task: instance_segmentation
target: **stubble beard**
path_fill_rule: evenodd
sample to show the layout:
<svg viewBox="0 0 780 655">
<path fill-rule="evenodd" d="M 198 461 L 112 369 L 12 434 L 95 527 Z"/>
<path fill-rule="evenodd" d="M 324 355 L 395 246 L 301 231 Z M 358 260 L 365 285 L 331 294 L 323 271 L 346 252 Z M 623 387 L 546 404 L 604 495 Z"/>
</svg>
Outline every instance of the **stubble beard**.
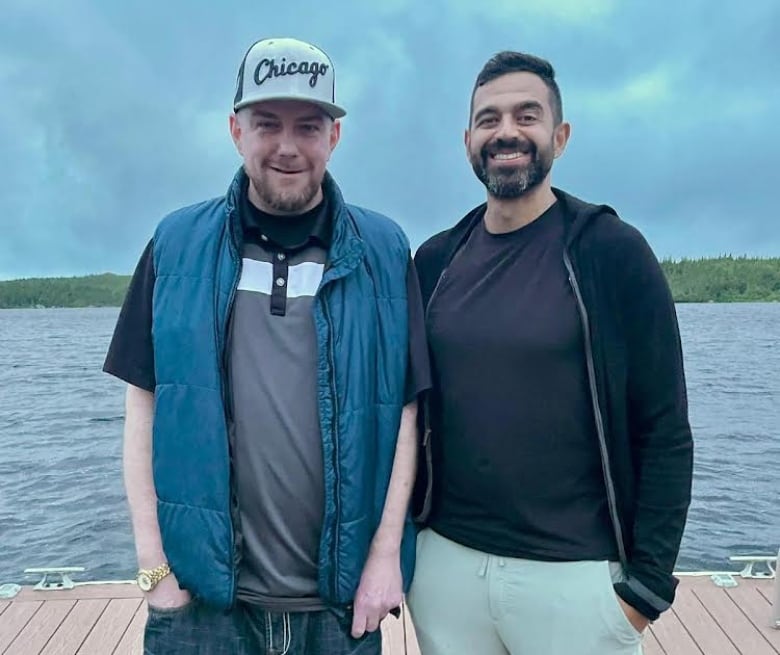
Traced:
<svg viewBox="0 0 780 655">
<path fill-rule="evenodd" d="M 303 213 L 316 196 L 321 186 L 321 182 L 311 179 L 301 191 L 286 190 L 275 190 L 265 175 L 261 174 L 258 180 L 253 180 L 253 185 L 263 205 L 275 212 L 290 214 Z"/>
</svg>

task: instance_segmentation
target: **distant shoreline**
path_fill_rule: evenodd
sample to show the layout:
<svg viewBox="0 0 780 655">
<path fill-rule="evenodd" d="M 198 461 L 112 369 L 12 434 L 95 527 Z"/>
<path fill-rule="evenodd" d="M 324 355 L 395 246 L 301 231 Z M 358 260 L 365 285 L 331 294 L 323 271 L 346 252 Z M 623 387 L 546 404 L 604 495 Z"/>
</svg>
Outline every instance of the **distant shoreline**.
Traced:
<svg viewBox="0 0 780 655">
<path fill-rule="evenodd" d="M 5 281 L 0 281 L 0 309 L 6 309 L 114 307 L 121 306 L 132 276 L 107 273 L 106 274 L 61 278 L 33 278 Z"/>
<path fill-rule="evenodd" d="M 695 303 L 780 302 L 780 258 L 755 258 L 724 256 L 718 258 L 670 260 L 662 260 L 661 265 L 671 289 L 674 300 L 679 303 Z"/>
<path fill-rule="evenodd" d="M 661 264 L 676 303 L 721 303 L 780 302 L 780 258 L 754 258 L 725 256 L 717 258 L 662 260 Z M 97 275 L 51 278 L 34 278 L 0 281 L 0 309 L 121 307 L 131 276 L 106 273 Z"/>
</svg>

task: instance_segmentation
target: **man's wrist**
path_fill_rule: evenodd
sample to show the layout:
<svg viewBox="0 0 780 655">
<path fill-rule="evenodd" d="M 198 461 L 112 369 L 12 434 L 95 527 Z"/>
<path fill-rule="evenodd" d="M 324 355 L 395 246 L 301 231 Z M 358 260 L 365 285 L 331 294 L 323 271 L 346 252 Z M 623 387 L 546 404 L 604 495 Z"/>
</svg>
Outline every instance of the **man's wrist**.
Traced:
<svg viewBox="0 0 780 655">
<path fill-rule="evenodd" d="M 397 530 L 395 526 L 385 525 L 380 525 L 372 540 L 369 550 L 369 556 L 374 555 L 384 557 L 400 557 L 401 544 L 402 538 L 402 528 Z"/>
<path fill-rule="evenodd" d="M 140 589 L 145 592 L 150 592 L 163 580 L 173 573 L 167 561 L 155 567 L 146 569 L 139 569 L 136 577 L 136 581 Z"/>
<path fill-rule="evenodd" d="M 385 545 L 372 545 L 369 551 L 369 557 L 394 558 L 400 558 L 400 547 L 396 547 Z"/>
<path fill-rule="evenodd" d="M 635 593 L 626 582 L 618 582 L 613 585 L 615 593 L 624 601 L 636 610 L 651 622 L 657 620 L 660 615 L 659 611 Z"/>
<path fill-rule="evenodd" d="M 149 569 L 157 567 L 164 563 L 169 562 L 159 540 L 149 540 L 150 543 L 136 544 L 138 569 Z"/>
<path fill-rule="evenodd" d="M 401 539 L 392 537 L 385 533 L 377 532 L 371 544 L 369 551 L 369 556 L 390 557 L 400 557 L 401 543 Z"/>
</svg>

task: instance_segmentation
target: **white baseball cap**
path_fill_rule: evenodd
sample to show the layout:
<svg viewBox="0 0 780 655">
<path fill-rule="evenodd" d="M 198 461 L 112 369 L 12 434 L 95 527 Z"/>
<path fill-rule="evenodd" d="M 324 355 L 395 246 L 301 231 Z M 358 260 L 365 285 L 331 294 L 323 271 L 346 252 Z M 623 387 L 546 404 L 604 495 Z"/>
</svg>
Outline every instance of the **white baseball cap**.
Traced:
<svg viewBox="0 0 780 655">
<path fill-rule="evenodd" d="M 238 74 L 237 85 L 233 108 L 237 111 L 248 105 L 269 100 L 299 100 L 313 103 L 321 108 L 334 119 L 346 116 L 346 111 L 335 103 L 335 73 L 332 61 L 322 50 L 308 43 L 292 38 L 270 38 L 258 41 L 251 46 L 243 58 Z"/>
</svg>

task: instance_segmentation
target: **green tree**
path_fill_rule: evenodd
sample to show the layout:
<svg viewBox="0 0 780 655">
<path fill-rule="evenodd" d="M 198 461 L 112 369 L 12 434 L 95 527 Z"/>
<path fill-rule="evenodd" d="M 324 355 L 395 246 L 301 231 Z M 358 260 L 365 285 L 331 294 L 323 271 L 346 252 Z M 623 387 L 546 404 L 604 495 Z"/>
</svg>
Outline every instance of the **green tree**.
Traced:
<svg viewBox="0 0 780 655">
<path fill-rule="evenodd" d="M 123 300 L 131 277 L 107 273 L 106 274 L 64 278 L 32 278 L 0 282 L 0 308 L 61 307 L 85 307 L 120 306 Z"/>
</svg>

